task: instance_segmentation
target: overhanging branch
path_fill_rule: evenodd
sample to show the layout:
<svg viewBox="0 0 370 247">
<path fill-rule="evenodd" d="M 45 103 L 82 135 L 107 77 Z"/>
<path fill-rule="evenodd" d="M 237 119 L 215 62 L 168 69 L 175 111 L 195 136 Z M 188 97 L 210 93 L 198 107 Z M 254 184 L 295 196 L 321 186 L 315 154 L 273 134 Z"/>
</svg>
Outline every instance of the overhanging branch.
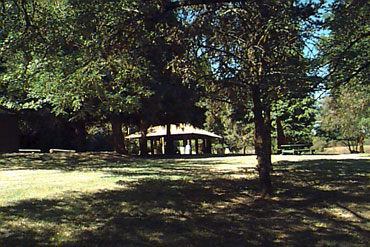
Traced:
<svg viewBox="0 0 370 247">
<path fill-rule="evenodd" d="M 364 70 L 368 68 L 369 68 L 370 64 L 369 60 L 367 63 L 366 63 L 362 66 L 356 70 L 349 76 L 343 80 L 341 80 L 337 82 L 332 86 L 327 88 L 328 90 L 332 89 L 336 89 L 337 88 L 343 84 L 347 83 L 355 77 Z M 330 73 L 329 75 L 324 78 L 325 79 L 329 77 L 329 76 L 333 74 L 334 73 Z"/>
<path fill-rule="evenodd" d="M 177 1 L 168 3 L 165 7 L 165 11 L 168 11 L 183 7 L 201 5 L 207 5 L 221 3 L 243 2 L 245 2 L 246 1 L 236 0 L 181 0 Z"/>
</svg>

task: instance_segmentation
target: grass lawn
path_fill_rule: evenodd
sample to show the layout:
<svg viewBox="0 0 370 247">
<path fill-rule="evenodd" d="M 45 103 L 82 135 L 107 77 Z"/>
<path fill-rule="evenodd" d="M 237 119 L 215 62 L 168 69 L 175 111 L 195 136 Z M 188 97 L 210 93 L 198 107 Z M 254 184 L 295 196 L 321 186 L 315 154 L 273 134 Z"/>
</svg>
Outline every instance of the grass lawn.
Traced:
<svg viewBox="0 0 370 247">
<path fill-rule="evenodd" d="M 273 183 L 277 191 L 272 199 L 258 199 L 258 177 L 255 169 L 256 161 L 255 156 L 251 156 L 175 159 L 135 159 L 107 153 L 57 154 L 0 154 L 0 246 L 185 246 L 354 246 L 370 246 L 370 156 L 348 155 L 274 156 Z"/>
</svg>

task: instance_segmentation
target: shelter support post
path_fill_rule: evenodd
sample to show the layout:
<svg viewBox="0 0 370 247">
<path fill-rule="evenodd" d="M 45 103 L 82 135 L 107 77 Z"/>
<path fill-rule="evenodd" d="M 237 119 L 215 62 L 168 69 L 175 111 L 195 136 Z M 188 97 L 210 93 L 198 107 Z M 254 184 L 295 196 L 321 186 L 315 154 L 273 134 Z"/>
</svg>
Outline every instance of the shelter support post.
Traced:
<svg viewBox="0 0 370 247">
<path fill-rule="evenodd" d="M 202 140 L 201 149 L 202 153 L 206 153 L 206 143 L 204 142 L 206 142 L 205 138 L 202 138 Z"/>
<path fill-rule="evenodd" d="M 211 139 L 209 138 L 205 138 L 205 153 L 210 154 L 211 154 Z"/>
<path fill-rule="evenodd" d="M 152 155 L 156 154 L 155 151 L 155 140 L 151 139 L 153 140 L 150 140 L 150 144 L 151 152 Z"/>
<path fill-rule="evenodd" d="M 161 148 L 161 154 L 165 154 L 165 139 L 163 136 L 160 140 Z"/>
</svg>

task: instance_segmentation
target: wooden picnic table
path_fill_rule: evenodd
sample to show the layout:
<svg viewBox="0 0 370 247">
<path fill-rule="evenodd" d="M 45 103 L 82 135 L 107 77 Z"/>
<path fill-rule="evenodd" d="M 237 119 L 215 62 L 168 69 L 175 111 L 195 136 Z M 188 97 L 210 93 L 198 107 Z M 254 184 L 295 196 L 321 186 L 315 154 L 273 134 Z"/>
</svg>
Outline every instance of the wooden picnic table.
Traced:
<svg viewBox="0 0 370 247">
<path fill-rule="evenodd" d="M 314 149 L 312 149 L 310 144 L 288 144 L 284 145 L 281 145 L 281 148 L 277 151 L 280 151 L 282 155 L 287 154 L 291 154 L 295 155 L 297 154 L 301 154 L 305 152 L 309 152 L 312 154 L 314 153 Z"/>
</svg>

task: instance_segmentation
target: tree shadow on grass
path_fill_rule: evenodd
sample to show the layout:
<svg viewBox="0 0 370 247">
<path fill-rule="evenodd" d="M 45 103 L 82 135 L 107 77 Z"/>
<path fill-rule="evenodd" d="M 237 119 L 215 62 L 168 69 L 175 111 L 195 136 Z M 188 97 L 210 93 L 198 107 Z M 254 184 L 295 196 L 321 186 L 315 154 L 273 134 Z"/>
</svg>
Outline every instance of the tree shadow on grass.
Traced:
<svg viewBox="0 0 370 247">
<path fill-rule="evenodd" d="M 22 155 L 17 154 L 3 155 L 0 154 L 0 171 L 3 170 L 7 171 L 12 170 L 20 171 L 25 170 L 49 170 L 67 172 L 77 171 L 86 172 L 96 171 L 103 172 L 108 176 L 117 177 L 130 177 L 134 179 L 141 179 L 144 177 L 173 177 L 175 176 L 199 179 L 199 177 L 214 177 L 213 170 L 215 166 L 220 164 L 220 159 L 203 159 L 199 158 L 195 159 L 167 159 L 155 157 L 156 158 L 142 158 L 126 156 L 112 153 L 68 153 L 40 154 L 39 153 Z M 243 167 L 238 169 L 218 171 L 216 175 L 223 176 L 237 174 L 243 171 Z"/>
<path fill-rule="evenodd" d="M 68 193 L 62 198 L 51 200 L 33 200 L 21 201 L 15 205 L 0 208 L 0 246 L 180 246 L 367 246 L 370 240 L 369 211 L 370 200 L 369 195 L 369 162 L 365 160 L 319 160 L 299 162 L 281 162 L 274 167 L 274 183 L 277 188 L 275 197 L 268 199 L 258 199 L 255 194 L 258 189 L 258 182 L 253 179 L 247 180 L 215 177 L 210 179 L 192 180 L 145 179 L 113 191 L 103 191 L 96 193 Z"/>
<path fill-rule="evenodd" d="M 94 153 L 90 152 L 88 153 L 57 153 L 49 154 L 45 153 L 23 154 L 13 153 L 15 154 L 0 154 L 0 169 L 10 169 L 14 170 L 31 169 L 45 169 L 66 171 L 91 170 L 99 170 L 107 168 L 121 168 L 127 166 L 145 168 L 154 166 L 167 168 L 176 169 L 176 166 L 171 166 L 172 164 L 179 165 L 180 163 L 185 166 L 189 166 L 191 170 L 194 169 L 193 164 L 201 165 L 205 166 L 214 164 L 216 161 L 199 158 L 191 158 L 181 157 L 181 159 L 175 158 L 156 157 L 150 158 L 142 158 L 134 156 L 126 156 L 109 152 Z"/>
<path fill-rule="evenodd" d="M 45 153 L 23 154 L 13 153 L 15 154 L 0 154 L 0 169 L 50 169 L 55 170 L 70 171 L 87 169 L 94 170 L 106 168 L 112 168 L 122 166 L 122 164 L 128 163 L 132 164 L 136 162 L 138 166 L 143 166 L 145 161 L 142 159 L 111 153 L 57 153 L 49 154 Z"/>
</svg>

